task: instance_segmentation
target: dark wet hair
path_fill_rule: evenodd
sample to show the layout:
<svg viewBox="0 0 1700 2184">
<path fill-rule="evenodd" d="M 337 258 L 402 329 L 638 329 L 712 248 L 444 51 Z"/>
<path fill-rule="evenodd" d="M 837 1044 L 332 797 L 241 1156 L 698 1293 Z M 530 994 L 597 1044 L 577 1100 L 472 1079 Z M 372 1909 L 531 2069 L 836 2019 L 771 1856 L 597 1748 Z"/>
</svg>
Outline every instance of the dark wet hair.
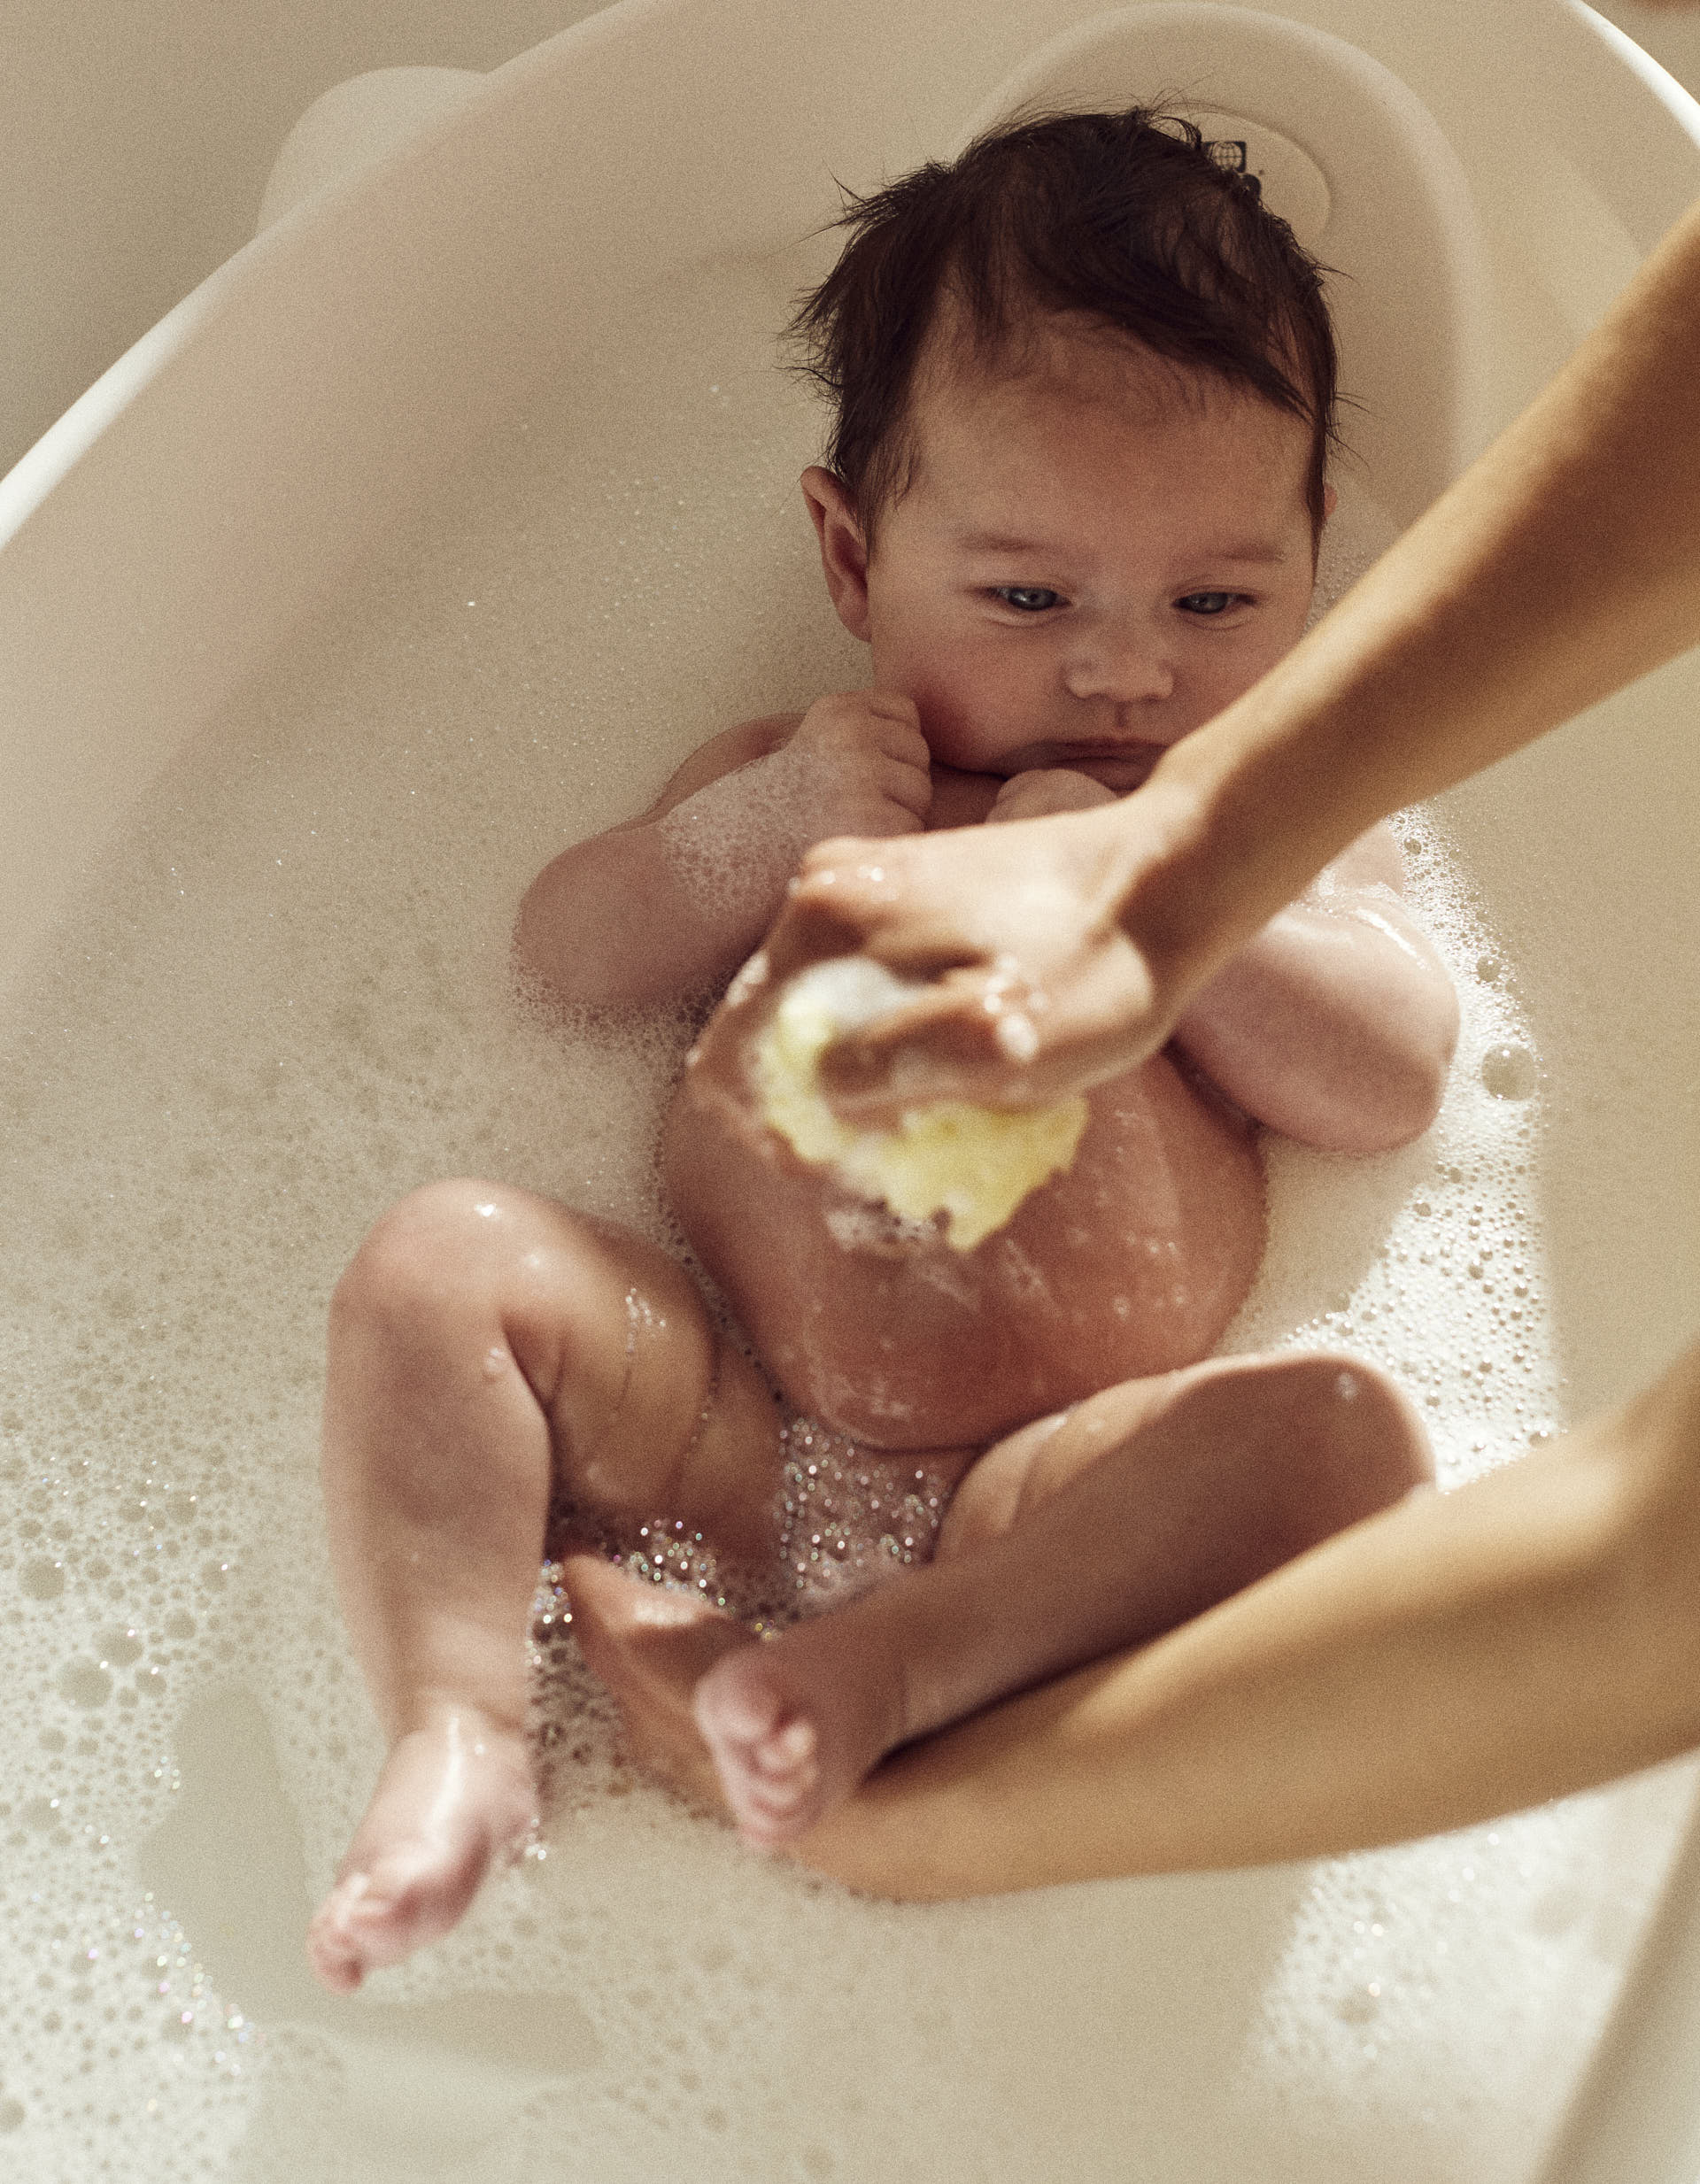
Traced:
<svg viewBox="0 0 1700 2184">
<path fill-rule="evenodd" d="M 838 223 L 850 237 L 832 273 L 801 300 L 786 330 L 804 373 L 829 397 L 834 416 L 824 459 L 852 496 L 864 534 L 911 483 L 916 453 L 908 427 L 916 370 L 947 295 L 965 361 L 982 367 L 1024 361 L 1039 315 L 1066 313 L 1127 334 L 1171 364 L 1249 389 L 1312 428 L 1307 497 L 1315 536 L 1321 534 L 1326 457 L 1336 439 L 1337 356 L 1318 265 L 1261 201 L 1255 183 L 1222 163 L 1191 122 L 1138 106 L 1120 112 L 1024 114 L 981 135 L 951 165 L 930 162 L 873 196 L 848 199 Z"/>
</svg>

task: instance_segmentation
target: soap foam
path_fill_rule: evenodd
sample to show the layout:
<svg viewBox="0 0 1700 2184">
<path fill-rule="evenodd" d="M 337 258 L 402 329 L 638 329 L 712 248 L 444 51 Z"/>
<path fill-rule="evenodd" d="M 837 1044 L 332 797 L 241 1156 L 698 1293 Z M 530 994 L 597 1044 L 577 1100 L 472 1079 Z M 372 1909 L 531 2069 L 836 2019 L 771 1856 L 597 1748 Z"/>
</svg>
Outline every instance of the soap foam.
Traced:
<svg viewBox="0 0 1700 2184">
<path fill-rule="evenodd" d="M 903 1112 L 892 1129 L 854 1128 L 836 1115 L 819 1084 L 819 1058 L 834 1038 L 889 1013 L 923 990 L 866 957 L 837 957 L 814 965 L 789 982 L 754 1046 L 753 1065 L 765 1122 L 808 1163 L 831 1169 L 846 1189 L 889 1211 L 899 1229 L 925 1229 L 942 1213 L 946 1241 L 964 1253 L 1006 1223 L 1032 1190 L 1071 1164 L 1089 1116 L 1086 1101 L 1078 1096 L 1039 1108 L 1000 1110 L 959 1100 L 934 1101 Z M 831 1231 L 847 1248 L 866 1247 L 868 1223 L 828 1216 Z"/>
<path fill-rule="evenodd" d="M 1242 2134 L 1317 2181 L 1376 2174 L 1527 2177 L 1668 1851 L 1673 1796 L 1648 1787 L 1317 1872 L 1190 1878 L 935 1909 L 856 1901 L 761 1860 L 635 1781 L 544 1573 L 536 1644 L 554 1817 L 542 1858 L 494 1879 L 457 1933 L 341 2006 L 316 1997 L 300 1969 L 301 1929 L 369 1793 L 381 1747 L 329 1588 L 315 1472 L 324 1306 L 369 1221 L 410 1185 L 459 1171 L 522 1183 L 666 1237 L 652 1165 L 656 1116 L 692 1026 L 680 1016 L 550 1023 L 514 993 L 506 950 L 519 888 L 562 844 L 638 810 L 705 733 L 862 679 L 823 597 L 793 476 L 815 451 L 815 421 L 770 364 L 784 266 L 715 269 L 640 303 L 607 364 L 520 427 L 173 769 L 12 1018 L 0 1061 L 8 1240 L 0 1340 L 0 1611 L 12 1671 L 1 1683 L 0 2168 L 58 2180 L 365 2177 L 367 2157 L 498 2184 L 549 2170 L 647 2182 L 684 2160 L 729 2178 L 1126 2174 L 1132 2142 L 1149 2184 L 1232 2172 Z M 1441 1123 L 1418 1146 L 1362 1164 L 1272 1146 L 1272 1250 L 1235 1342 L 1341 1340 L 1393 1366 L 1426 1408 L 1449 1479 L 1465 1477 L 1561 1422 L 1537 1215 L 1541 1100 L 1497 1098 L 1482 1079 L 1493 1049 L 1533 1046 L 1507 964 L 1437 829 L 1408 818 L 1413 889 L 1460 976 L 1466 1030 Z M 796 1514 L 831 1547 L 855 1482 L 803 1468 Z"/>
</svg>

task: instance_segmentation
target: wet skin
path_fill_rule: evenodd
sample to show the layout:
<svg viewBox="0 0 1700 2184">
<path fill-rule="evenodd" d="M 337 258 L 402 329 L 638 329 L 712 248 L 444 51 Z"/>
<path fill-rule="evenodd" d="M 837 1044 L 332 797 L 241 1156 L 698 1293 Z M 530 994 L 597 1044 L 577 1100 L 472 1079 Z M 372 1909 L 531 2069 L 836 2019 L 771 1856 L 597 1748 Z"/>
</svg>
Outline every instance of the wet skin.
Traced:
<svg viewBox="0 0 1700 2184">
<path fill-rule="evenodd" d="M 1304 494 L 1309 430 L 1259 400 L 1183 382 L 1118 344 L 1062 331 L 1041 342 L 1022 376 L 922 377 L 913 421 L 917 459 L 905 493 L 881 515 L 871 552 L 841 486 L 823 470 L 804 476 L 829 588 L 845 626 L 870 644 L 874 683 L 913 704 L 932 777 L 929 829 L 1089 805 L 1137 786 L 1163 748 L 1214 714 L 1297 639 L 1312 593 L 1314 544 Z M 935 1231 L 906 1234 L 800 1161 L 758 1119 L 747 1077 L 747 1050 L 771 997 L 743 981 L 702 1040 L 664 1127 L 663 1169 L 673 1206 L 772 1370 L 799 1408 L 881 1447 L 979 1444 L 1114 1383 L 1191 1363 L 1215 1346 L 1254 1280 L 1264 1241 L 1261 1170 L 1247 1125 L 1168 1054 L 1091 1094 L 1089 1127 L 1070 1170 L 1033 1192 L 1004 1229 L 962 1254 Z"/>
<path fill-rule="evenodd" d="M 1263 1177 L 1248 1127 L 1163 1055 L 1090 1095 L 1088 1125 L 1070 1169 L 1035 1189 L 1005 1227 L 963 1253 L 946 1242 L 942 1223 L 901 1224 L 807 1165 L 753 1114 L 746 1080 L 749 1038 L 764 1015 L 760 988 L 717 1014 L 669 1109 L 662 1138 L 667 1192 L 692 1240 L 792 1404 L 859 1439 L 887 1449 L 986 1445 L 1021 1424 L 1113 1384 L 1192 1362 L 1213 1347 L 1250 1288 L 1264 1245 Z"/>
<path fill-rule="evenodd" d="M 1318 1143 L 1372 1150 L 1424 1127 L 1449 1051 L 1449 991 L 1400 924 L 1396 853 L 1387 841 L 1341 861 L 1334 899 L 1282 914 L 1178 1028 L 1176 1049 L 1096 1092 L 1077 1161 L 970 1254 L 894 1226 L 798 1161 L 755 1118 L 744 1061 L 766 998 L 749 985 L 712 1023 L 665 1123 L 664 1165 L 677 1211 L 791 1401 L 870 1446 L 870 1463 L 923 1450 L 960 1478 L 934 1563 L 766 1647 L 700 1606 L 656 1617 L 653 1589 L 580 1559 L 574 1608 L 589 1654 L 622 1698 L 637 1743 L 680 1779 L 717 1787 L 753 1838 L 777 1841 L 808 1827 L 895 1741 L 1189 1613 L 1427 1476 L 1422 1439 L 1393 1389 L 1371 1374 L 1342 1394 L 1333 1361 L 1196 1361 L 1216 1342 L 1254 1279 L 1264 1240 L 1262 1174 L 1250 1129 L 1186 1059 L 1194 1050 L 1239 1108 Z M 798 837 L 883 837 L 1087 809 L 1138 787 L 1162 752 L 1248 687 L 1300 634 L 1314 577 L 1304 426 L 1256 400 L 1169 373 L 1116 345 L 1054 328 L 1014 377 L 921 375 L 909 485 L 866 540 L 838 482 L 815 469 L 803 479 L 834 607 L 871 651 L 873 687 L 726 732 L 692 755 L 652 811 L 558 857 L 529 892 L 518 944 L 535 973 L 566 999 L 652 1000 L 729 976 L 777 911 L 797 845 L 771 833 L 774 781 L 801 792 Z M 324 1476 L 338 1592 L 391 1749 L 310 1944 L 321 1979 L 344 1991 L 458 1920 L 491 1861 L 520 1847 L 537 1815 L 526 1734 L 525 1623 L 552 1496 L 563 1484 L 607 1516 L 676 1510 L 741 1553 L 774 1541 L 784 1414 L 755 1365 L 721 1338 L 689 1279 L 640 1240 L 504 1185 L 453 1183 L 418 1192 L 377 1225 L 337 1290 L 327 1401 Z M 715 838 L 755 882 L 721 918 L 677 876 L 665 829 L 706 796 Z"/>
</svg>

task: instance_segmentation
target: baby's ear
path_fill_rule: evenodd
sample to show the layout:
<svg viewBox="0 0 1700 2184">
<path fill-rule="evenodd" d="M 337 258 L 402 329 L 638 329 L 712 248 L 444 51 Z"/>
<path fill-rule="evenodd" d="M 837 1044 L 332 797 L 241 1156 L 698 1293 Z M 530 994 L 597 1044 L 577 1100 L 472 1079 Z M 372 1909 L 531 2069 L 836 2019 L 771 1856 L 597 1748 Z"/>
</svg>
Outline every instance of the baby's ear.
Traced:
<svg viewBox="0 0 1700 2184">
<path fill-rule="evenodd" d="M 821 466 L 811 466 L 802 473 L 800 485 L 817 533 L 826 586 L 840 621 L 850 633 L 865 642 L 869 638 L 868 607 L 868 550 L 852 498 L 840 478 Z"/>
</svg>

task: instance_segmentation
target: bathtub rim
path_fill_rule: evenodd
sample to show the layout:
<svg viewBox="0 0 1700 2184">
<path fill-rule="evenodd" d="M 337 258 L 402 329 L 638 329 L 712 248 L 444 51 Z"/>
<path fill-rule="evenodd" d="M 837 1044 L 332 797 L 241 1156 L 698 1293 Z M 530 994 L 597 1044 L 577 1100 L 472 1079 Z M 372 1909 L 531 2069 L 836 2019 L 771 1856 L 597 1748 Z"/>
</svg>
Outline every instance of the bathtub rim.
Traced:
<svg viewBox="0 0 1700 2184">
<path fill-rule="evenodd" d="M 216 272 L 128 351 L 0 482 L 0 548 L 25 533 L 36 516 L 129 413 L 222 314 L 236 306 L 251 284 L 265 278 L 270 254 L 297 250 L 298 235 L 317 232 L 344 207 L 364 203 L 411 167 L 429 166 L 437 146 L 474 124 L 488 104 L 514 95 L 511 88 L 564 42 L 612 35 L 611 18 L 663 17 L 672 12 L 676 0 L 622 0 L 605 16 L 590 18 L 496 73 L 464 108 L 445 116 L 321 197 L 304 202 Z M 1700 1853 L 1699 1827 L 1671 1876 L 1665 1903 L 1614 2014 L 1611 2054 L 1624 2088 L 1631 2083 L 1625 2058 L 1648 2053 L 1647 2041 L 1669 2033 L 1659 1995 L 1669 1995 L 1668 1976 L 1659 1972 L 1661 1951 L 1690 1969 L 1700 1957 L 1700 1927 L 1678 1899 L 1678 1885 Z M 1625 35 L 1579 0 L 1557 0 L 1563 10 L 1617 55 L 1680 129 L 1700 148 L 1700 102 L 1696 101 Z M 1633 2184 L 1637 2172 L 1624 2168 L 1625 2149 L 1618 2145 L 1611 2169 L 1600 2165 L 1604 2154 L 1564 2155 L 1572 2165 L 1554 2172 L 1552 2182 Z M 1622 2103 L 1627 2094 L 1589 2082 L 1578 2097 L 1578 2118 L 1590 2101 Z M 1688 2184 L 1671 2170 L 1654 2171 L 1642 2165 L 1645 2184 Z"/>
</svg>

